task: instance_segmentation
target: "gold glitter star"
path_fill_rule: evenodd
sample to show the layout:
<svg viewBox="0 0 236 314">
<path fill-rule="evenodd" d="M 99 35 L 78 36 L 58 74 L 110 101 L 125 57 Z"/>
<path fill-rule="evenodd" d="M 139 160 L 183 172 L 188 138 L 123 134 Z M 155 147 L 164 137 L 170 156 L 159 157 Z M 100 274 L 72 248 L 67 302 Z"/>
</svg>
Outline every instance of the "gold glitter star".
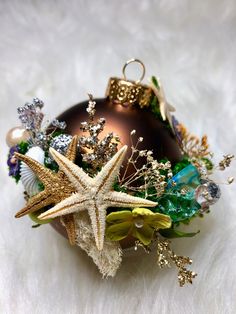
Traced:
<svg viewBox="0 0 236 314">
<path fill-rule="evenodd" d="M 151 82 L 151 86 L 155 95 L 156 95 L 157 99 L 158 99 L 160 111 L 163 121 L 167 121 L 165 120 L 167 119 L 173 131 L 172 114 L 170 113 L 175 111 L 175 109 L 172 105 L 167 102 L 165 95 L 164 90 L 161 83 L 159 78 L 157 78 L 158 87 L 157 88 L 153 82 Z"/>
<path fill-rule="evenodd" d="M 54 205 L 60 202 L 64 199 L 71 195 L 75 190 L 74 186 L 70 182 L 64 172 L 60 170 L 57 173 L 45 167 L 35 160 L 27 156 L 15 152 L 15 156 L 29 166 L 37 176 L 39 180 L 44 186 L 44 190 L 36 195 L 30 198 L 25 207 L 18 212 L 14 217 L 19 218 L 27 214 L 32 213 L 39 210 L 44 208 L 50 205 Z M 71 244 L 75 244 L 75 226 L 73 214 L 65 216 L 61 218 L 62 223 L 66 228 L 68 235 L 69 240 Z M 76 157 L 77 145 L 78 141 L 77 136 L 74 136 L 69 146 L 66 154 L 67 158 L 73 162 Z"/>
<path fill-rule="evenodd" d="M 95 239 L 98 250 L 102 250 L 103 248 L 106 219 L 106 209 L 109 207 L 123 207 L 127 208 L 142 207 L 152 207 L 158 204 L 157 203 L 144 199 L 132 196 L 121 192 L 117 192 L 113 190 L 113 185 L 115 180 L 118 175 L 121 166 L 127 150 L 127 146 L 124 146 L 111 158 L 94 178 L 88 176 L 88 174 L 83 171 L 83 169 L 74 164 L 68 159 L 51 148 L 50 152 L 62 171 L 67 175 L 70 181 L 76 189 L 76 193 L 75 193 L 38 217 L 41 219 L 46 219 L 81 211 L 88 210 Z"/>
</svg>

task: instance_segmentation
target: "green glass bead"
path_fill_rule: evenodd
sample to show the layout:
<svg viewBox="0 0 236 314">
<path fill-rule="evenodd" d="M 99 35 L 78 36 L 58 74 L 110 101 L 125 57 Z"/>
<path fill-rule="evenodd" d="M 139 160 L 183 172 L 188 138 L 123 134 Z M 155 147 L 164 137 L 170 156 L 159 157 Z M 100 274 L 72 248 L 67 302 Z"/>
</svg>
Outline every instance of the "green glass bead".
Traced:
<svg viewBox="0 0 236 314">
<path fill-rule="evenodd" d="M 170 216 L 173 222 L 177 222 L 185 220 L 191 217 L 199 210 L 201 206 L 196 202 L 194 195 L 196 187 L 200 184 L 200 178 L 198 170 L 194 166 L 190 164 L 179 172 L 168 182 L 167 189 L 165 193 L 158 201 L 158 209 L 161 213 L 166 214 Z"/>
<path fill-rule="evenodd" d="M 170 216 L 173 222 L 177 222 L 185 220 L 188 218 L 192 217 L 201 207 L 195 200 L 193 196 L 187 195 L 181 195 L 181 193 L 176 193 L 173 195 L 168 195 L 161 198 L 158 202 L 159 207 L 158 209 L 161 213 L 166 214 Z"/>
</svg>

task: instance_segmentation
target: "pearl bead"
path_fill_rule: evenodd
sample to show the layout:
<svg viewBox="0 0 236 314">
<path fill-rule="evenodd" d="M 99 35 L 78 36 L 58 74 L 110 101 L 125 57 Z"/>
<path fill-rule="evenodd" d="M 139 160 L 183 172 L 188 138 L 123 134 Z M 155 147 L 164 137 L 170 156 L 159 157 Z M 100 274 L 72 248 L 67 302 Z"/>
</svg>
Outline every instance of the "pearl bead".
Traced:
<svg viewBox="0 0 236 314">
<path fill-rule="evenodd" d="M 142 228 L 144 225 L 144 220 L 141 218 L 136 218 L 134 223 L 137 228 Z"/>
<path fill-rule="evenodd" d="M 16 146 L 14 145 L 18 144 L 23 141 L 27 141 L 29 138 L 29 133 L 24 128 L 20 126 L 21 127 L 15 127 L 9 130 L 6 136 L 6 142 L 9 147 Z"/>
</svg>

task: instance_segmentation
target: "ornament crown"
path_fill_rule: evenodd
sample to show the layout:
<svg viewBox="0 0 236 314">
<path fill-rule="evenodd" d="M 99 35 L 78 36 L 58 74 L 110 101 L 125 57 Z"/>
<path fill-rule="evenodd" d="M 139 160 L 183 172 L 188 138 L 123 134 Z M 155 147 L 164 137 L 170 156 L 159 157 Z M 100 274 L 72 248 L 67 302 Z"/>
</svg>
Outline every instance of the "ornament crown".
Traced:
<svg viewBox="0 0 236 314">
<path fill-rule="evenodd" d="M 109 80 L 106 93 L 106 97 L 108 97 L 110 101 L 126 105 L 132 105 L 139 104 L 141 108 L 149 106 L 151 100 L 154 94 L 152 88 L 149 86 L 141 83 L 145 75 L 145 67 L 142 61 L 138 59 L 129 59 L 124 65 L 122 70 L 123 74 L 123 78 L 111 77 Z M 141 65 L 142 69 L 142 73 L 141 78 L 135 81 L 131 80 L 127 80 L 125 71 L 128 65 L 133 62 Z"/>
</svg>

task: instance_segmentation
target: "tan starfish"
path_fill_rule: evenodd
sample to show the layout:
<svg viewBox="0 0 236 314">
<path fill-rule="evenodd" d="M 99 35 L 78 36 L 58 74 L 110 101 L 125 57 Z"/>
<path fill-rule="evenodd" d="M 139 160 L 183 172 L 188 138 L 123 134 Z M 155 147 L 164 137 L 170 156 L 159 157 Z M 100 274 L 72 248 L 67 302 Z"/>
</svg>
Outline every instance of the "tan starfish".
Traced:
<svg viewBox="0 0 236 314">
<path fill-rule="evenodd" d="M 172 105 L 167 102 L 164 91 L 163 87 L 159 78 L 157 78 L 158 86 L 157 88 L 153 82 L 151 82 L 151 86 L 158 100 L 159 104 L 160 111 L 163 121 L 167 121 L 165 120 L 167 119 L 173 131 L 172 114 L 170 113 L 175 111 L 175 109 Z"/>
<path fill-rule="evenodd" d="M 158 204 L 157 203 L 141 198 L 135 197 L 125 193 L 113 191 L 113 185 L 118 174 L 127 150 L 127 146 L 125 146 L 114 155 L 94 178 L 89 177 L 83 170 L 83 169 L 74 164 L 68 159 L 51 148 L 50 152 L 55 160 L 58 164 L 61 170 L 63 170 L 76 189 L 76 192 L 66 199 L 62 201 L 54 207 L 39 216 L 40 219 L 46 219 L 81 211 L 88 210 L 95 239 L 98 250 L 103 250 L 106 215 L 106 209 L 109 207 L 123 207 L 127 208 L 142 207 L 152 207 Z"/>
<path fill-rule="evenodd" d="M 74 186 L 70 182 L 64 172 L 60 170 L 57 173 L 45 167 L 35 160 L 27 156 L 18 153 L 14 153 L 16 157 L 28 165 L 34 172 L 37 176 L 39 180 L 44 186 L 44 190 L 36 195 L 30 198 L 25 207 L 18 212 L 15 216 L 17 218 L 21 217 L 27 214 L 37 211 L 46 207 L 50 205 L 54 205 L 60 202 L 64 199 L 71 195 L 75 190 Z M 75 226 L 73 214 L 64 216 L 60 219 L 62 223 L 66 228 L 69 240 L 71 244 L 75 244 Z M 69 160 L 74 161 L 76 157 L 77 146 L 78 140 L 77 136 L 74 136 L 68 148 L 66 155 Z"/>
</svg>

